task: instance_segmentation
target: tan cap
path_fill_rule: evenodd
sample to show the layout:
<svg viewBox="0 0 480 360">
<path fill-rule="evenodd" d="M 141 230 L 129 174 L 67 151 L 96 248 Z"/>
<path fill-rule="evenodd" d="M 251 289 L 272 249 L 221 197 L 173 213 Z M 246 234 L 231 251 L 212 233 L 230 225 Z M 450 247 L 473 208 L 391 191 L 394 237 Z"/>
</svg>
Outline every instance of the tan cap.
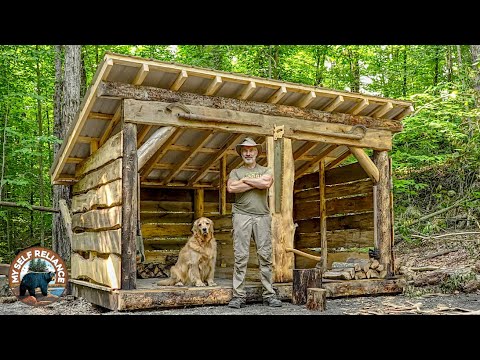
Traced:
<svg viewBox="0 0 480 360">
<path fill-rule="evenodd" d="M 253 146 L 257 147 L 258 153 L 261 153 L 262 151 L 262 146 L 261 144 L 257 144 L 252 138 L 248 137 L 242 141 L 242 143 L 236 145 L 236 149 L 237 153 L 241 156 L 241 146 Z"/>
</svg>

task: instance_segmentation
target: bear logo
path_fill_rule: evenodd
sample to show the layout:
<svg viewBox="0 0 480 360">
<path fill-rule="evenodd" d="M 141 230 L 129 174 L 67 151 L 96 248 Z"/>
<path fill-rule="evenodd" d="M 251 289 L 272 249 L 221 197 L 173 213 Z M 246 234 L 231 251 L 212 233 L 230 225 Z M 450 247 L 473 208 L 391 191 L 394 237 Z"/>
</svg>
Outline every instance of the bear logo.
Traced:
<svg viewBox="0 0 480 360">
<path fill-rule="evenodd" d="M 31 272 L 26 274 L 22 279 L 20 285 L 20 296 L 24 296 L 27 290 L 31 296 L 35 296 L 35 288 L 39 287 L 43 296 L 47 296 L 48 292 L 47 293 L 48 284 L 55 276 L 55 272 Z"/>
</svg>

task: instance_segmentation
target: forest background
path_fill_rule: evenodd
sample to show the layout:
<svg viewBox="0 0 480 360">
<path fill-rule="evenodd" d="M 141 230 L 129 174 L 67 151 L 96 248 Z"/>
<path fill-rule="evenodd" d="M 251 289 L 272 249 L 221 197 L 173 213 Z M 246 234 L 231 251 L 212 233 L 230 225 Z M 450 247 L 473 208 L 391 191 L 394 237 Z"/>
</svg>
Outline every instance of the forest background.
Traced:
<svg viewBox="0 0 480 360">
<path fill-rule="evenodd" d="M 0 207 L 0 263 L 12 261 L 17 249 L 38 243 L 52 248 L 52 232 L 54 217 L 50 212 L 32 210 L 32 206 L 53 207 L 53 188 L 50 182 L 49 171 L 56 150 L 62 142 L 58 128 L 62 119 L 71 121 L 71 116 L 62 116 L 68 108 L 68 100 L 60 95 L 64 93 L 69 54 L 73 46 L 80 57 L 80 98 L 84 94 L 105 51 L 180 63 L 346 91 L 356 92 L 412 101 L 416 111 L 403 120 L 404 131 L 394 135 L 392 152 L 396 241 L 413 241 L 412 234 L 431 234 L 451 230 L 480 229 L 480 45 L 159 45 L 76 45 L 72 46 L 38 45 L 1 45 L 0 50 L 0 202 L 13 202 L 24 207 Z"/>
</svg>

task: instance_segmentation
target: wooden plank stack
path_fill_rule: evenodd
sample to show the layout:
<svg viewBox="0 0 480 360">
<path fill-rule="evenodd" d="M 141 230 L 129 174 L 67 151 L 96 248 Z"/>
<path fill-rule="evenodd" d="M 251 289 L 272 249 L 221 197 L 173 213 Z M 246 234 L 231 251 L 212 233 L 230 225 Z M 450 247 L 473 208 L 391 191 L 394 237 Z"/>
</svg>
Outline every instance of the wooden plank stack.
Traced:
<svg viewBox="0 0 480 360">
<path fill-rule="evenodd" d="M 387 272 L 382 264 L 381 265 L 377 259 L 347 259 L 346 262 L 332 262 L 332 269 L 327 271 L 323 275 L 323 279 L 342 280 L 353 280 L 377 278 L 385 279 Z"/>
</svg>

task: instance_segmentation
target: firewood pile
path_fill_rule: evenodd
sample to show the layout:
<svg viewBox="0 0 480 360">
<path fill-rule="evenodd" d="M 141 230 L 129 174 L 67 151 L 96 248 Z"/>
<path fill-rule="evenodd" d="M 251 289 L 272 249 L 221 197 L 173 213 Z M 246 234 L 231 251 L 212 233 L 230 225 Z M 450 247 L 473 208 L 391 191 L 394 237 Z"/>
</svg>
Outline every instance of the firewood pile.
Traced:
<svg viewBox="0 0 480 360">
<path fill-rule="evenodd" d="M 335 280 L 353 280 L 377 278 L 385 279 L 387 272 L 383 265 L 376 259 L 371 258 L 369 259 L 353 259 L 349 258 L 344 262 L 332 262 L 332 270 L 328 270 L 323 274 L 323 278 Z"/>
<path fill-rule="evenodd" d="M 154 251 L 146 251 L 146 261 L 142 263 L 138 262 L 137 265 L 137 277 L 142 279 L 153 278 L 157 278 L 169 277 L 170 273 L 170 269 L 176 262 L 178 258 L 178 252 L 156 250 Z"/>
</svg>

